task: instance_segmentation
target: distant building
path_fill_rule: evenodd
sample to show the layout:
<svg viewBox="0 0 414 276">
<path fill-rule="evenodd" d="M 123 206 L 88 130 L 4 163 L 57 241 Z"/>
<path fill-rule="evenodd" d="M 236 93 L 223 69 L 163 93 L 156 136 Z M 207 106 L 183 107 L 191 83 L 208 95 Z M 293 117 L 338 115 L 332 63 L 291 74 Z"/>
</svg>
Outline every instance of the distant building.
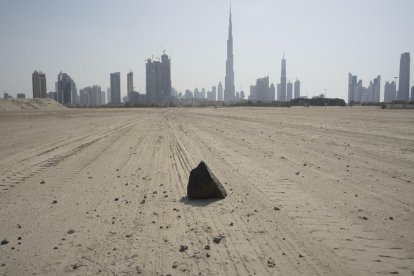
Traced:
<svg viewBox="0 0 414 276">
<path fill-rule="evenodd" d="M 107 104 L 111 103 L 111 90 L 109 86 L 107 89 L 107 96 L 106 94 L 107 100 Z"/>
<path fill-rule="evenodd" d="M 93 106 L 97 106 L 105 104 L 105 92 L 102 92 L 101 87 L 97 85 L 95 85 L 90 87 L 86 87 L 80 90 L 80 104 L 83 105 Z"/>
<path fill-rule="evenodd" d="M 399 83 L 397 95 L 397 100 L 402 101 L 408 101 L 409 99 L 410 79 L 410 53 L 406 52 L 406 53 L 401 54 L 400 62 Z"/>
<path fill-rule="evenodd" d="M 411 101 L 414 101 L 414 86 L 412 86 L 411 89 Z"/>
<path fill-rule="evenodd" d="M 193 94 L 190 90 L 186 90 L 184 96 L 185 99 L 193 99 Z"/>
<path fill-rule="evenodd" d="M 58 76 L 58 90 L 57 92 L 58 102 L 64 105 L 69 105 L 78 103 L 77 102 L 77 90 L 75 82 L 72 79 L 68 74 L 60 72 Z"/>
<path fill-rule="evenodd" d="M 111 104 L 120 104 L 121 102 L 121 89 L 120 72 L 110 73 L 110 78 L 111 96 Z"/>
<path fill-rule="evenodd" d="M 215 102 L 217 99 L 217 97 L 216 86 L 213 86 L 212 89 L 212 98 Z"/>
<path fill-rule="evenodd" d="M 292 100 L 293 94 L 293 86 L 292 82 L 289 81 L 287 84 L 287 95 L 286 100 L 288 101 Z"/>
<path fill-rule="evenodd" d="M 268 102 L 270 101 L 269 90 L 269 78 L 268 76 L 266 77 L 257 79 L 254 91 L 255 91 L 255 99 L 252 99 L 259 102 Z"/>
<path fill-rule="evenodd" d="M 14 98 L 12 96 L 5 92 L 4 93 L 4 99 L 9 99 Z"/>
<path fill-rule="evenodd" d="M 223 83 L 219 82 L 218 87 L 218 101 L 223 101 L 223 89 L 222 84 Z"/>
<path fill-rule="evenodd" d="M 105 91 L 101 91 L 101 104 L 104 105 L 106 104 L 106 92 Z"/>
<path fill-rule="evenodd" d="M 32 82 L 33 94 L 33 98 L 45 98 L 47 97 L 46 90 L 47 90 L 46 85 L 46 78 L 45 74 L 39 71 L 34 71 L 32 75 Z"/>
<path fill-rule="evenodd" d="M 269 99 L 271 102 L 275 101 L 276 93 L 275 87 L 273 83 L 270 85 L 269 92 Z"/>
<path fill-rule="evenodd" d="M 18 93 L 17 96 L 18 99 L 25 99 L 26 97 L 24 93 Z"/>
<path fill-rule="evenodd" d="M 133 101 L 132 96 L 133 96 L 132 94 L 134 85 L 133 87 L 133 72 L 130 71 L 127 75 L 127 91 L 128 101 L 131 102 Z"/>
<path fill-rule="evenodd" d="M 281 84 L 279 84 L 281 83 L 277 84 L 277 101 L 281 101 L 282 95 L 281 96 L 282 91 L 281 88 Z"/>
<path fill-rule="evenodd" d="M 281 74 L 280 89 L 280 93 L 278 93 L 278 101 L 286 101 L 287 88 L 286 77 L 286 61 L 284 57 L 285 56 L 283 56 L 281 64 Z"/>
<path fill-rule="evenodd" d="M 294 96 L 295 100 L 296 98 L 300 98 L 300 81 L 298 80 L 297 79 L 294 83 Z"/>
<path fill-rule="evenodd" d="M 50 91 L 52 92 L 48 92 L 48 98 L 52 99 L 53 100 L 58 101 L 58 93 L 54 91 Z"/>
<path fill-rule="evenodd" d="M 375 103 L 379 103 L 380 101 L 380 76 L 379 76 L 372 81 L 371 80 L 369 87 L 362 90 L 362 98 L 361 102 Z"/>
<path fill-rule="evenodd" d="M 389 103 L 390 103 L 396 100 L 396 84 L 394 81 L 390 82 L 387 81 L 385 84 L 384 89 L 384 102 Z"/>
<path fill-rule="evenodd" d="M 171 62 L 168 56 L 164 53 L 161 57 L 161 61 L 155 61 L 148 59 L 146 63 L 146 85 L 147 105 L 165 105 L 170 104 L 171 100 Z"/>
<path fill-rule="evenodd" d="M 242 100 L 242 102 L 245 98 L 245 94 L 243 90 L 241 91 L 240 92 L 240 100 Z"/>
<path fill-rule="evenodd" d="M 348 79 L 348 103 L 355 102 L 360 102 L 359 95 L 360 94 L 359 91 L 355 91 L 355 89 L 359 88 L 357 86 L 357 76 L 354 76 L 350 73 L 349 72 Z M 362 86 L 362 83 L 361 84 Z"/>
<path fill-rule="evenodd" d="M 229 22 L 228 32 L 227 49 L 226 70 L 225 80 L 224 97 L 224 101 L 226 102 L 230 102 L 234 100 L 235 98 L 234 71 L 233 66 L 233 46 L 232 25 L 232 18 L 231 11 L 230 9 Z"/>
</svg>

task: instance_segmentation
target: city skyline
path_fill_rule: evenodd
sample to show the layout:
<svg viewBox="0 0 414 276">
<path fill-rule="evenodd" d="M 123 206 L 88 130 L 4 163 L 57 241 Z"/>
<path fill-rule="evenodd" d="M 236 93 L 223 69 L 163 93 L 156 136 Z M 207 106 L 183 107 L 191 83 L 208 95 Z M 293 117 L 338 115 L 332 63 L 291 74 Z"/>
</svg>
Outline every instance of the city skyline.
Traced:
<svg viewBox="0 0 414 276">
<path fill-rule="evenodd" d="M 170 3 L 165 1 L 147 2 L 126 2 L 122 5 L 106 0 L 98 9 L 101 19 L 91 24 L 87 15 L 98 6 L 96 1 L 85 3 L 78 1 L 55 4 L 43 1 L 25 3 L 16 1 L 2 1 L 0 5 L 0 32 L 4 42 L 0 47 L 0 91 L 15 96 L 20 92 L 31 98 L 32 87 L 30 76 L 36 69 L 46 73 L 48 92 L 52 91 L 58 72 L 63 71 L 70 75 L 80 88 L 96 84 L 105 89 L 110 86 L 108 74 L 115 71 L 126 77 L 130 68 L 134 73 L 134 83 L 138 92 L 145 92 L 145 58 L 158 55 L 165 49 L 174 60 L 172 71 L 172 86 L 184 94 L 185 89 L 208 88 L 220 82 L 225 83 L 225 69 L 222 62 L 226 59 L 225 41 L 227 34 L 229 3 L 214 1 L 207 3 L 193 3 L 189 0 Z M 349 21 L 345 15 L 352 5 L 343 3 L 327 4 L 317 0 L 311 5 L 305 2 L 283 3 L 266 1 L 260 4 L 238 1 L 232 3 L 232 18 L 234 26 L 234 55 L 235 91 L 249 91 L 249 86 L 260 76 L 269 76 L 270 83 L 278 84 L 281 74 L 280 61 L 284 52 L 288 65 L 286 80 L 292 82 L 297 78 L 301 80 L 301 94 L 312 96 L 322 94 L 326 88 L 328 97 L 347 98 L 347 73 L 352 72 L 365 81 L 379 74 L 384 81 L 392 81 L 399 72 L 399 57 L 402 52 L 414 52 L 414 39 L 408 35 L 413 32 L 414 20 L 408 11 L 414 4 L 408 0 L 391 3 L 384 1 L 353 2 L 359 5 L 361 12 L 374 9 L 373 13 Z M 150 29 L 145 16 L 133 16 L 134 12 L 139 13 L 150 12 L 155 19 Z M 74 25 L 67 33 L 57 32 L 59 37 L 68 36 L 64 43 L 56 44 L 56 30 L 62 30 Z M 201 9 L 205 12 L 211 11 L 211 20 L 202 21 L 195 12 Z M 129 15 L 122 18 L 118 15 L 112 20 L 102 21 L 112 10 Z M 47 7 L 48 16 L 44 17 L 30 11 Z M 166 31 L 164 27 L 171 19 L 185 15 L 188 20 L 175 20 Z M 127 95 L 127 86 L 123 77 L 121 81 L 121 98 Z M 69 17 L 61 11 L 69 4 L 73 11 Z M 290 15 L 276 13 L 279 8 L 291 10 Z M 372 35 L 366 37 L 366 31 L 373 26 L 377 27 Z M 173 17 L 165 11 L 170 9 L 177 13 Z M 132 43 L 126 42 L 129 33 L 134 34 L 131 39 Z M 358 38 L 361 43 L 349 43 L 353 38 Z M 191 65 L 193 59 L 197 59 L 197 64 L 193 69 Z M 114 43 L 108 38 L 115 35 Z M 409 78 L 414 80 L 412 69 Z M 275 13 L 279 14 L 276 19 L 271 16 Z M 389 19 L 383 22 L 386 14 Z"/>
</svg>

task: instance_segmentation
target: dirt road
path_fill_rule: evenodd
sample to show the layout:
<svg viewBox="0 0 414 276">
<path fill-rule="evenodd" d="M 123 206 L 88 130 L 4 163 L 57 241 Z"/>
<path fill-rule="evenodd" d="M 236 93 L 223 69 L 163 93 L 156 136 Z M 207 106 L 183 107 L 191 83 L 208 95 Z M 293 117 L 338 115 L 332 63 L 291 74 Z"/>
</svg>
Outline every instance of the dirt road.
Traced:
<svg viewBox="0 0 414 276">
<path fill-rule="evenodd" d="M 109 274 L 120 275 L 341 275 L 414 274 L 414 112 L 368 108 L 208 108 L 199 109 L 75 109 L 56 111 L 20 111 L 0 113 L 0 240 L 0 274 L 13 275 Z M 206 161 L 227 189 L 228 196 L 225 200 L 193 202 L 185 197 L 189 172 L 202 160 Z M 212 240 L 220 236 L 218 244 Z"/>
</svg>

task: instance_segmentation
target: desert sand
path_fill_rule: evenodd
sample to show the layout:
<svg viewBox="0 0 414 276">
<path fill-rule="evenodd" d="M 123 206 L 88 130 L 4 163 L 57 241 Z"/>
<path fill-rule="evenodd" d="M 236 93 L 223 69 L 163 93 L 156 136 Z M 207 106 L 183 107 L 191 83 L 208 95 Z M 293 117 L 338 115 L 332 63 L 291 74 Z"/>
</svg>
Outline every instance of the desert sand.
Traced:
<svg viewBox="0 0 414 276">
<path fill-rule="evenodd" d="M 0 275 L 137 275 L 343 275 L 414 274 L 414 112 L 405 110 L 382 110 L 378 108 L 300 108 L 77 109 L 0 111 Z M 189 173 L 201 160 L 205 161 L 226 188 L 228 195 L 224 200 L 191 201 L 185 196 Z"/>
</svg>

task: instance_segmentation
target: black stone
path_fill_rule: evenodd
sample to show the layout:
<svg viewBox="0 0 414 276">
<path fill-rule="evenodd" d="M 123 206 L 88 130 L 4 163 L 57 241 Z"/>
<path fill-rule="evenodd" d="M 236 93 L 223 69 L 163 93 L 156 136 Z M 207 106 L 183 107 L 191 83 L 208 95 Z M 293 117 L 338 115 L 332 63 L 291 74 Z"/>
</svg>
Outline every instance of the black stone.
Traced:
<svg viewBox="0 0 414 276">
<path fill-rule="evenodd" d="M 227 195 L 227 193 L 223 186 L 217 178 L 211 171 L 207 165 L 202 160 L 197 167 L 191 171 L 187 188 L 187 194 L 190 199 L 196 199 L 219 198 L 225 198 Z"/>
</svg>

